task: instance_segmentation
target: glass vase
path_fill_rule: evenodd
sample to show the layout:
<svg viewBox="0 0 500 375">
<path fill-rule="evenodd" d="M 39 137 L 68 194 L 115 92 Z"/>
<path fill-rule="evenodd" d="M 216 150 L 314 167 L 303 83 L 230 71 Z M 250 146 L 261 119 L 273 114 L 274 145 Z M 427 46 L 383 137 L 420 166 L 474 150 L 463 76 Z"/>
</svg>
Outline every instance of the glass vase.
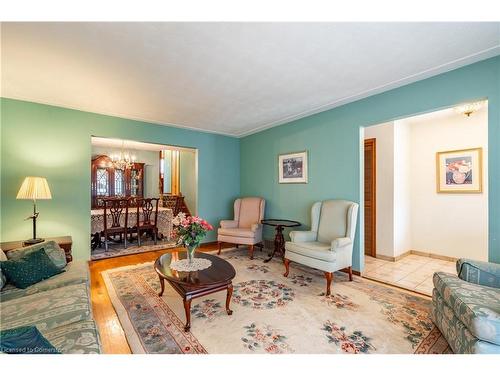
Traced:
<svg viewBox="0 0 500 375">
<path fill-rule="evenodd" d="M 196 245 L 186 246 L 187 254 L 188 263 L 191 264 L 193 263 L 193 260 L 195 256 L 195 253 L 198 247 L 198 245 Z"/>
</svg>

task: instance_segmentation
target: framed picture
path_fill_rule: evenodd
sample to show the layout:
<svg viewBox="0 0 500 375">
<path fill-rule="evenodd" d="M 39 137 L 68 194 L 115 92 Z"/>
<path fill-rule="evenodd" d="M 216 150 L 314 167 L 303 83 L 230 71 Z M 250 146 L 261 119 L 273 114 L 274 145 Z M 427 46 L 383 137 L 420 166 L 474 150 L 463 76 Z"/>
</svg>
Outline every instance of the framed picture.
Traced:
<svg viewBox="0 0 500 375">
<path fill-rule="evenodd" d="M 279 183 L 308 183 L 308 173 L 307 150 L 302 152 L 283 154 L 279 155 L 278 159 L 278 163 Z"/>
<path fill-rule="evenodd" d="M 472 149 L 455 150 L 436 153 L 436 171 L 437 193 L 482 193 L 482 148 L 470 148 Z"/>
</svg>

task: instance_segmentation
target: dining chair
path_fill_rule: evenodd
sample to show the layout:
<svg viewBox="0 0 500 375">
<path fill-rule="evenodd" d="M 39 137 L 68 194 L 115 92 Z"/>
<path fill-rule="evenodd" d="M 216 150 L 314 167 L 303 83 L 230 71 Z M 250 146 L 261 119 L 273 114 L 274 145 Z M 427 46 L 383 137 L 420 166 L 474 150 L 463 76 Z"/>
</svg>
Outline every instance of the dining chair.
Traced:
<svg viewBox="0 0 500 375">
<path fill-rule="evenodd" d="M 134 229 L 137 233 L 138 246 L 141 246 L 141 233 L 147 232 L 151 232 L 154 240 L 154 244 L 157 245 L 158 229 L 157 225 L 158 213 L 158 208 L 159 198 L 136 198 L 136 225 Z"/>
<path fill-rule="evenodd" d="M 127 248 L 128 215 L 129 207 L 129 199 L 124 199 L 109 198 L 103 199 L 104 211 L 104 216 L 103 220 L 104 228 L 105 251 L 109 251 L 109 247 L 108 243 L 110 236 L 120 235 L 120 243 L 123 235 L 124 243 L 124 247 Z"/>
</svg>

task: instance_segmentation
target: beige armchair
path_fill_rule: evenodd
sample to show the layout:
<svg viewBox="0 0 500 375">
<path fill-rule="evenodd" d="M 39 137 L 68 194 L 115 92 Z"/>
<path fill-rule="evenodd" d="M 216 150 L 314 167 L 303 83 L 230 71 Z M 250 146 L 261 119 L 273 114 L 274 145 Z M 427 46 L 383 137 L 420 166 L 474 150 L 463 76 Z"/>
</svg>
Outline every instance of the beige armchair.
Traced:
<svg viewBox="0 0 500 375">
<path fill-rule="evenodd" d="M 218 254 L 221 254 L 221 247 L 223 243 L 228 243 L 237 245 L 249 245 L 250 259 L 253 259 L 254 246 L 263 247 L 262 242 L 262 226 L 261 221 L 264 217 L 265 199 L 258 197 L 237 198 L 234 204 L 234 220 L 222 220 L 218 229 Z"/>
<path fill-rule="evenodd" d="M 294 231 L 290 232 L 291 241 L 285 243 L 285 278 L 289 273 L 289 266 L 291 261 L 324 271 L 327 282 L 326 295 L 330 295 L 330 287 L 333 276 L 333 272 L 345 269 L 349 274 L 350 281 L 352 281 L 352 254 L 357 220 L 358 204 L 353 202 L 342 200 L 330 200 L 314 203 L 311 210 L 311 229 L 307 231 Z"/>
</svg>

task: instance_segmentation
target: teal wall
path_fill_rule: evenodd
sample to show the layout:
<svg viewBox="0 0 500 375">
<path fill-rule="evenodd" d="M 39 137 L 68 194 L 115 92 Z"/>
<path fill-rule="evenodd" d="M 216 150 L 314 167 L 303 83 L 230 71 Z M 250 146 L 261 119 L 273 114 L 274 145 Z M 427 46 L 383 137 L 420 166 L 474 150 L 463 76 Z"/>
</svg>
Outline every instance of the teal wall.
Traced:
<svg viewBox="0 0 500 375">
<path fill-rule="evenodd" d="M 239 195 L 259 195 L 267 199 L 266 217 L 296 219 L 309 226 L 309 208 L 314 201 L 333 198 L 343 198 L 360 202 L 360 127 L 367 126 L 448 107 L 464 101 L 489 99 L 489 259 L 500 263 L 500 246 L 498 238 L 500 234 L 500 57 L 496 57 L 283 125 L 239 139 L 61 108 L 7 99 L 1 99 L 1 122 L 0 145 L 1 168 L 0 181 L 0 233 L 2 241 L 28 238 L 31 234 L 31 224 L 22 220 L 30 214 L 31 204 L 27 201 L 16 201 L 15 196 L 24 177 L 28 175 L 41 175 L 47 177 L 53 194 L 53 200 L 40 202 L 39 234 L 44 236 L 72 234 L 75 244 L 75 255 L 79 258 L 89 258 L 89 231 L 91 135 L 199 148 L 198 213 L 216 226 L 221 218 L 232 217 L 232 200 Z M 277 154 L 303 150 L 309 150 L 309 184 L 280 185 L 277 181 Z M 355 245 L 354 268 L 360 271 L 362 262 L 361 241 L 359 230 Z M 211 233 L 207 240 L 215 240 L 215 233 Z"/>
<path fill-rule="evenodd" d="M 484 61 L 358 101 L 251 135 L 241 139 L 241 195 L 256 195 L 266 198 L 266 217 L 298 220 L 308 226 L 310 222 L 309 210 L 314 201 L 335 198 L 341 198 L 360 202 L 360 127 L 363 127 L 451 106 L 461 102 L 479 99 L 489 99 L 489 261 L 500 262 L 500 160 L 500 56 Z M 278 184 L 277 171 L 278 154 L 304 150 L 309 151 L 309 184 Z M 359 271 L 363 264 L 360 233 L 358 229 L 352 266 Z M 267 231 L 266 236 L 272 235 Z"/>
<path fill-rule="evenodd" d="M 39 202 L 38 234 L 42 236 L 73 235 L 74 253 L 77 258 L 88 259 L 90 252 L 90 180 L 91 136 L 111 137 L 195 148 L 199 149 L 198 204 L 199 214 L 216 226 L 220 219 L 232 216 L 232 202 L 240 193 L 239 158 L 240 152 L 238 139 L 217 135 L 146 123 L 74 110 L 2 98 L 1 103 L 1 232 L 1 241 L 31 238 L 31 223 L 23 220 L 30 214 L 33 205 L 28 201 L 16 201 L 15 197 L 24 177 L 30 175 L 46 176 L 54 199 Z M 213 231 L 205 240 L 212 241 L 216 239 Z"/>
</svg>

